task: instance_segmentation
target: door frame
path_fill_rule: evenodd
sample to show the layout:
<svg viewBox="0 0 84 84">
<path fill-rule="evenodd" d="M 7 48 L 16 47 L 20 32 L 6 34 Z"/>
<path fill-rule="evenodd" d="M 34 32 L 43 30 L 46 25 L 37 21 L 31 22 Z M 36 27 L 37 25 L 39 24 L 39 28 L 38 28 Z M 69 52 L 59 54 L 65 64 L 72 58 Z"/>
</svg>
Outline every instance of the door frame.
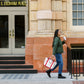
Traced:
<svg viewBox="0 0 84 84">
<path fill-rule="evenodd" d="M 14 25 L 14 19 L 13 19 L 14 15 L 25 15 L 25 44 L 26 44 L 26 37 L 28 33 L 28 11 L 2 11 L 2 12 L 0 12 L 0 15 L 8 15 L 8 23 L 9 25 L 8 25 L 8 34 L 9 34 L 9 32 L 12 28 L 11 27 L 13 26 L 11 24 L 13 24 Z M 18 51 L 18 49 L 15 50 L 13 53 L 12 46 L 11 45 L 12 45 L 12 39 L 11 38 L 9 38 L 9 35 L 8 35 L 8 38 L 9 38 L 9 44 L 11 44 L 9 45 L 9 48 L 6 49 L 6 48 L 0 48 L 0 55 L 25 55 L 25 49 L 23 50 L 22 48 L 21 50 L 20 53 L 17 52 L 15 52 Z M 12 20 L 13 20 L 13 23 Z M 11 33 L 12 36 L 12 33 Z M 10 53 L 10 52 L 12 52 Z M 27 18 L 27 19 L 26 18 Z M 11 22 L 12 22 L 12 23 Z M 22 51 L 22 52 L 21 52 Z M 24 53 L 23 53 L 24 52 Z"/>
<path fill-rule="evenodd" d="M 11 38 L 9 38 L 9 32 L 11 27 L 10 23 L 11 24 L 9 21 L 11 21 L 11 17 L 10 19 L 11 16 L 9 12 L 2 12 L 1 11 L 0 16 L 3 15 L 1 16 L 8 15 L 8 39 L 9 48 L 0 48 L 0 52 L 1 56 L 2 54 L 6 55 L 4 54 L 10 54 L 11 50 Z"/>
<path fill-rule="evenodd" d="M 12 18 L 13 22 L 12 23 L 14 24 L 12 24 L 14 28 L 12 29 L 15 29 L 15 20 L 14 16 L 17 15 L 24 15 L 25 17 L 24 16 L 25 20 L 25 45 L 26 43 L 26 37 L 28 33 L 28 17 L 26 13 L 27 12 L 18 11 L 20 12 L 12 12 Z M 15 55 L 19 55 L 17 54 L 22 55 L 22 54 L 25 55 L 25 47 L 24 49 L 22 48 L 16 48 L 12 47 L 12 54 Z M 12 39 L 14 47 L 15 45 L 15 39 L 16 38 Z"/>
</svg>

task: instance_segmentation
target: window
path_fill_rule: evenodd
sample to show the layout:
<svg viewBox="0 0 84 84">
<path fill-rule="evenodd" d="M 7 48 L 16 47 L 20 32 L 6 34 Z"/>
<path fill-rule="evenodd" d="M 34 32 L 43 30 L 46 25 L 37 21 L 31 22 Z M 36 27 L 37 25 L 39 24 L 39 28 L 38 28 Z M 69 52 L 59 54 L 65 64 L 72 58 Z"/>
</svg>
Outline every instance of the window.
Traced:
<svg viewBox="0 0 84 84">
<path fill-rule="evenodd" d="M 72 3 L 73 7 L 72 8 L 73 14 L 72 12 L 73 16 L 72 14 L 73 22 L 73 26 L 83 26 L 84 24 L 84 0 L 72 0 L 73 5 Z"/>
</svg>

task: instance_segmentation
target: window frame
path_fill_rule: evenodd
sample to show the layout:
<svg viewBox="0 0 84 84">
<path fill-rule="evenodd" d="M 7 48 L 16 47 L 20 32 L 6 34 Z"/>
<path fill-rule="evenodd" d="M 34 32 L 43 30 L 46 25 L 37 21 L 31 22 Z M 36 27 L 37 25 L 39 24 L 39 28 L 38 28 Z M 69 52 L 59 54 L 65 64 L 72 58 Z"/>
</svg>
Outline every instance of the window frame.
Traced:
<svg viewBox="0 0 84 84">
<path fill-rule="evenodd" d="M 67 3 L 67 29 L 68 27 L 67 31 L 71 30 L 72 31 L 84 31 L 84 25 L 73 25 L 73 8 L 72 10 L 73 6 L 72 0 L 68 0 Z"/>
</svg>

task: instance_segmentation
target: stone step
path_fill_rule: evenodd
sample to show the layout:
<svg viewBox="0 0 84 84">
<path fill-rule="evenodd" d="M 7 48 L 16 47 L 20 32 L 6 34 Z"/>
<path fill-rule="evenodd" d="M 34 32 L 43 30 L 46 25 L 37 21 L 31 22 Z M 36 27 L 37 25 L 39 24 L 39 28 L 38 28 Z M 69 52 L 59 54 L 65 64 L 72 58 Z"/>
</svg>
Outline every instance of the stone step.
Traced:
<svg viewBox="0 0 84 84">
<path fill-rule="evenodd" d="M 37 70 L 33 69 L 30 69 L 26 68 L 28 69 L 22 68 L 20 69 L 0 69 L 0 74 L 5 73 L 37 73 Z"/>
<path fill-rule="evenodd" d="M 0 64 L 25 64 L 25 60 L 0 60 Z"/>
<path fill-rule="evenodd" d="M 29 65 L 21 64 L 0 64 L 0 69 L 6 69 L 11 68 L 9 69 L 13 68 L 11 69 L 16 68 L 33 68 L 33 65 Z"/>
<path fill-rule="evenodd" d="M 13 57 L 9 56 L 11 57 L 0 57 L 0 60 L 25 60 L 25 56 L 23 57 L 18 56 L 20 57 Z"/>
<path fill-rule="evenodd" d="M 29 65 L 25 64 L 25 57 L 19 57 L 21 56 L 17 57 L 0 57 L 0 73 L 37 73 L 37 70 L 33 69 L 33 65 Z"/>
</svg>

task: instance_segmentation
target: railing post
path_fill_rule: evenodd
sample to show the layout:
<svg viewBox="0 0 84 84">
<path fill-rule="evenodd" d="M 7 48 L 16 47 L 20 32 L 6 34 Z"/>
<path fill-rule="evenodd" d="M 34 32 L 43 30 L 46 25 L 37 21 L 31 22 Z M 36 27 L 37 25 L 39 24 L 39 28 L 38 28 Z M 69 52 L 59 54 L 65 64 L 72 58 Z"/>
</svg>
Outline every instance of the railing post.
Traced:
<svg viewBox="0 0 84 84">
<path fill-rule="evenodd" d="M 82 72 L 84 77 L 84 49 L 71 49 L 71 66 L 72 66 L 70 70 L 71 72 L 71 78 L 72 80 L 72 76 L 76 77 L 76 81 L 78 78 L 79 77 L 80 77 L 81 72 L 80 68 L 81 69 L 80 63 L 81 61 L 80 62 L 81 58 L 82 55 L 82 61 L 83 59 L 82 65 L 83 63 L 83 69 L 82 67 L 83 71 Z M 78 64 L 79 64 L 79 65 L 78 66 Z"/>
<path fill-rule="evenodd" d="M 73 76 L 74 74 L 74 49 L 73 51 Z"/>
<path fill-rule="evenodd" d="M 77 49 L 76 52 L 76 79 L 78 79 L 77 76 Z"/>
<path fill-rule="evenodd" d="M 80 75 L 80 54 L 81 50 L 80 49 L 78 55 L 79 53 L 79 77 Z"/>
<path fill-rule="evenodd" d="M 71 49 L 71 51 L 71 80 L 72 78 L 72 59 L 73 53 Z"/>
<path fill-rule="evenodd" d="M 68 64 L 67 68 L 69 72 L 69 75 L 72 75 L 72 54 L 70 53 L 72 53 L 70 48 L 68 46 L 67 48 L 67 66 Z"/>
<path fill-rule="evenodd" d="M 83 51 L 83 77 L 84 75 L 84 49 Z"/>
</svg>

